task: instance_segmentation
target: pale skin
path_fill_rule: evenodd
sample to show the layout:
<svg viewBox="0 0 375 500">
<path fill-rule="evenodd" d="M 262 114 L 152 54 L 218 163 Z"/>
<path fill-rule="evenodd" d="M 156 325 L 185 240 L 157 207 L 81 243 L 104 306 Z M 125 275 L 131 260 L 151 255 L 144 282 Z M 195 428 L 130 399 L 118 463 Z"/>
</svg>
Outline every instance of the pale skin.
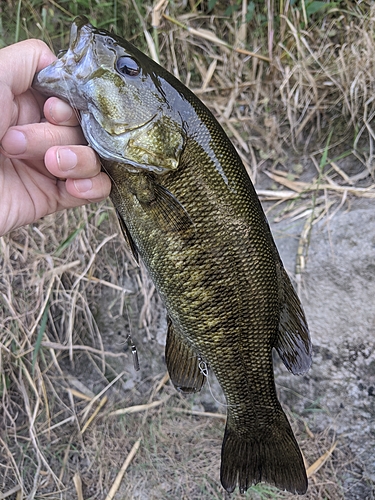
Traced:
<svg viewBox="0 0 375 500">
<path fill-rule="evenodd" d="M 66 103 L 57 98 L 46 98 L 30 89 L 35 73 L 54 61 L 56 57 L 50 50 L 45 43 L 39 40 L 26 40 L 0 50 L 0 236 L 21 226 L 32 223 L 44 216 L 65 209 L 75 207 L 106 198 L 109 194 L 111 185 L 109 177 L 101 169 L 99 158 L 91 148 L 87 146 L 73 109 Z"/>
</svg>

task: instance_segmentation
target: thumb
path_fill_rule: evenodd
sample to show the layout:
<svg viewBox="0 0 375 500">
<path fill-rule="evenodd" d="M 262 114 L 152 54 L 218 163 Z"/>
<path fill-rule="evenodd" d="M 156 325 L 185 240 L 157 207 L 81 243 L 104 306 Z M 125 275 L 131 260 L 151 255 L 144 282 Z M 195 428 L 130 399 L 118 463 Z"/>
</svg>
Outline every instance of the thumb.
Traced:
<svg viewBox="0 0 375 500">
<path fill-rule="evenodd" d="M 9 126 L 16 123 L 20 112 L 20 101 L 16 104 L 14 97 L 24 94 L 31 86 L 35 73 L 48 65 L 57 58 L 43 41 L 35 39 L 31 39 L 11 45 L 0 50 L 0 107 L 1 111 L 0 118 L 0 141 L 6 132 Z M 25 107 L 29 109 L 30 105 Z"/>
<path fill-rule="evenodd" d="M 33 78 L 36 72 L 42 69 L 54 61 L 56 57 L 42 40 L 30 39 L 11 45 L 0 50 L 0 82 L 9 88 L 12 94 L 17 96 L 29 89 L 32 83 Z"/>
</svg>

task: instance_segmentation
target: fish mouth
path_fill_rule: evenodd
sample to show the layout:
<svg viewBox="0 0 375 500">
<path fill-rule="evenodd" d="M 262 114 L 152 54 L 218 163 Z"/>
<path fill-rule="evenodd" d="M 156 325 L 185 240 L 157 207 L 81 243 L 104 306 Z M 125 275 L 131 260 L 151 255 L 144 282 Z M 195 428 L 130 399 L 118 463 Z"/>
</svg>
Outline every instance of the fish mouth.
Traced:
<svg viewBox="0 0 375 500">
<path fill-rule="evenodd" d="M 79 74 L 75 77 L 81 81 L 86 81 L 92 73 L 93 68 L 92 63 L 94 60 L 93 54 L 88 54 L 92 49 L 93 44 L 94 28 L 85 16 L 78 16 L 73 22 L 70 30 L 69 49 L 65 51 L 56 63 L 60 60 L 63 65 L 63 70 L 72 77 L 77 72 L 77 68 L 79 68 Z M 61 76 L 56 74 L 56 80 Z"/>
<path fill-rule="evenodd" d="M 81 110 L 87 108 L 87 103 L 80 99 L 76 87 L 76 82 L 84 83 L 89 79 L 93 71 L 94 57 L 90 57 L 91 55 L 94 28 L 85 16 L 78 16 L 72 24 L 70 34 L 69 46 L 68 50 L 61 51 L 58 55 L 58 59 L 51 64 L 40 71 L 34 77 L 32 87 L 43 94 L 50 96 L 57 96 L 67 101 L 75 108 Z"/>
</svg>

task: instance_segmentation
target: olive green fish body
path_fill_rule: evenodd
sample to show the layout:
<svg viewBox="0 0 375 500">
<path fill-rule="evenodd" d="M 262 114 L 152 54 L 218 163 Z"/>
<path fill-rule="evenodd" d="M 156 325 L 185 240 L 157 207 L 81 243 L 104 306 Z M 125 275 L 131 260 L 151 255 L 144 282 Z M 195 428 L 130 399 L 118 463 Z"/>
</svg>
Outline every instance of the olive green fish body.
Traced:
<svg viewBox="0 0 375 500">
<path fill-rule="evenodd" d="M 168 317 L 166 360 L 172 383 L 183 392 L 196 392 L 204 384 L 208 368 L 213 370 L 225 394 L 228 416 L 222 449 L 221 482 L 229 492 L 238 485 L 241 491 L 262 480 L 293 492 L 304 493 L 308 485 L 302 457 L 287 419 L 277 399 L 272 362 L 272 349 L 276 348 L 288 369 L 294 373 L 302 373 L 310 367 L 311 347 L 306 321 L 299 301 L 280 260 L 261 206 L 246 171 L 233 146 L 216 120 L 197 98 L 175 78 L 127 42 L 107 32 L 93 28 L 85 18 L 77 18 L 72 28 L 70 50 L 61 59 L 38 74 L 33 86 L 43 92 L 65 98 L 80 110 L 84 135 L 102 158 L 104 167 L 112 179 L 111 198 L 117 210 L 121 226 L 135 258 L 141 257 L 167 309 Z"/>
<path fill-rule="evenodd" d="M 105 164 L 114 181 L 111 199 L 127 225 L 132 238 L 167 308 L 170 319 L 180 334 L 194 350 L 197 364 L 207 363 L 214 372 L 226 396 L 228 416 L 226 436 L 235 435 L 223 445 L 222 482 L 229 492 L 236 486 L 238 471 L 245 469 L 243 476 L 238 478 L 239 486 L 242 491 L 260 480 L 266 480 L 283 488 L 303 492 L 306 488 L 306 480 L 301 456 L 289 425 L 276 397 L 272 361 L 272 348 L 276 344 L 280 319 L 280 266 L 268 226 L 248 176 L 234 151 L 232 158 L 234 174 L 228 174 L 231 182 L 229 186 L 195 138 L 184 152 L 178 172 L 165 174 L 162 179 L 151 179 L 149 174 L 127 173 L 120 164 Z M 138 201 L 144 197 L 145 184 L 150 183 L 152 192 L 159 183 L 175 197 L 190 217 L 186 227 L 177 228 L 172 221 L 170 226 L 152 205 L 158 206 L 158 195 L 150 195 L 150 204 Z M 277 455 L 279 462 L 269 464 L 274 476 L 270 475 L 264 465 L 268 458 L 262 457 L 262 444 L 268 443 L 274 453 L 279 437 L 280 420 L 284 428 Z M 186 359 L 177 358 L 177 366 L 185 362 L 190 367 L 191 360 L 188 353 Z M 240 452 L 239 445 L 247 442 L 249 448 Z M 229 148 L 221 136 L 218 145 Z"/>
</svg>

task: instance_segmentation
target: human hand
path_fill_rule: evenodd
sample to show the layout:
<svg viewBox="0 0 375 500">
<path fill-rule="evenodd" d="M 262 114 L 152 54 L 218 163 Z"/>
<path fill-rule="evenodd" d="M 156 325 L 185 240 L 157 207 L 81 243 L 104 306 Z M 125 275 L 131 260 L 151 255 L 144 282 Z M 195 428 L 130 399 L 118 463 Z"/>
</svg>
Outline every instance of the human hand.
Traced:
<svg viewBox="0 0 375 500">
<path fill-rule="evenodd" d="M 56 98 L 47 99 L 30 88 L 35 73 L 45 67 L 56 59 L 45 43 L 39 40 L 26 40 L 0 50 L 0 230 L 0 236 L 23 225 L 31 223 L 46 215 L 63 209 L 75 207 L 94 201 L 99 201 L 109 195 L 111 183 L 109 177 L 101 170 L 99 158 L 91 148 L 87 146 L 73 110 L 68 104 Z"/>
</svg>

